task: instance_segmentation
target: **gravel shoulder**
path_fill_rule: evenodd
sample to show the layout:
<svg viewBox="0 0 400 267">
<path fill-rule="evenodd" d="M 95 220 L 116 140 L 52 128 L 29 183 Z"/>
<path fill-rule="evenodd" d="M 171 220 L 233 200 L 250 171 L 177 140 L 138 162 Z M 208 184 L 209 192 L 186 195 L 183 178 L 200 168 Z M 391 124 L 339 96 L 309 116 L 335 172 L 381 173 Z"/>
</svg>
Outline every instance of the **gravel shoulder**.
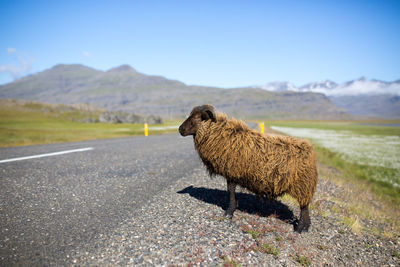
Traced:
<svg viewBox="0 0 400 267">
<path fill-rule="evenodd" d="M 69 263 L 81 265 L 168 265 L 185 266 L 190 265 L 213 266 L 218 265 L 235 266 L 240 264 L 246 266 L 400 266 L 399 254 L 400 249 L 399 238 L 385 238 L 367 232 L 355 233 L 351 227 L 346 226 L 335 218 L 335 214 L 327 215 L 319 210 L 329 209 L 331 202 L 325 199 L 325 195 L 341 195 L 342 188 L 321 177 L 315 198 L 319 208 L 312 209 L 312 227 L 308 233 L 299 234 L 293 231 L 293 224 L 300 210 L 290 202 L 274 201 L 267 203 L 261 210 L 259 199 L 244 190 L 238 192 L 239 207 L 232 222 L 223 217 L 223 211 L 227 206 L 225 179 L 219 177 L 212 179 L 208 177 L 204 168 L 198 167 L 188 176 L 184 177 L 161 192 L 140 209 L 136 217 L 125 220 L 110 235 L 100 236 L 95 249 L 82 250 L 70 256 Z"/>
</svg>

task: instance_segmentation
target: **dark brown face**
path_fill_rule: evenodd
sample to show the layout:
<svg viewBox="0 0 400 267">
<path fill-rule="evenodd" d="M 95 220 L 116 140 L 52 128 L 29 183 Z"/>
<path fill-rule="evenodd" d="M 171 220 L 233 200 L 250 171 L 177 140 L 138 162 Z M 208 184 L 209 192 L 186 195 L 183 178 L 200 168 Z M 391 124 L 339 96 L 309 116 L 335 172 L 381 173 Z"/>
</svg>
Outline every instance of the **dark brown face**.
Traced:
<svg viewBox="0 0 400 267">
<path fill-rule="evenodd" d="M 179 131 L 182 136 L 193 135 L 195 135 L 199 126 L 201 122 L 201 114 L 197 113 L 196 114 L 192 114 L 183 122 L 179 128 Z"/>
<path fill-rule="evenodd" d="M 180 125 L 179 130 L 179 131 L 182 136 L 195 135 L 202 121 L 209 120 L 216 121 L 216 116 L 215 109 L 213 106 L 209 105 L 205 105 L 201 106 L 198 106 L 194 108 L 188 118 Z"/>
</svg>

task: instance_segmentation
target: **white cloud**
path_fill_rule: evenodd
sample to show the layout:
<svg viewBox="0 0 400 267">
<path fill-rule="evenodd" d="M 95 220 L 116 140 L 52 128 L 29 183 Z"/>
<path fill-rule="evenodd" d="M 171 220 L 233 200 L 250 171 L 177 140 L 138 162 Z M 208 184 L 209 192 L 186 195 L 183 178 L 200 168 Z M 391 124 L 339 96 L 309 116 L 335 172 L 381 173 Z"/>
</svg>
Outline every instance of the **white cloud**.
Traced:
<svg viewBox="0 0 400 267">
<path fill-rule="evenodd" d="M 387 94 L 400 95 L 400 84 L 394 83 L 386 83 L 373 80 L 361 79 L 353 81 L 349 84 L 342 84 L 338 86 L 335 90 L 330 90 L 330 95 L 336 95 L 340 96 L 349 95 L 370 95 Z"/>
<path fill-rule="evenodd" d="M 11 59 L 9 60 L 13 62 L 14 63 L 4 64 L 0 65 L 0 73 L 7 73 L 11 75 L 13 79 L 15 79 L 19 78 L 24 75 L 25 75 L 31 70 L 34 59 L 30 57 L 25 55 L 24 55 L 15 49 L 15 48 L 10 47 L 6 50 L 9 55 L 13 55 Z"/>
<path fill-rule="evenodd" d="M 10 54 L 15 53 L 18 51 L 14 48 L 10 47 L 7 49 L 7 53 Z"/>
<path fill-rule="evenodd" d="M 87 57 L 87 58 L 91 57 L 91 56 L 90 52 L 86 51 L 82 51 L 82 56 Z"/>
</svg>

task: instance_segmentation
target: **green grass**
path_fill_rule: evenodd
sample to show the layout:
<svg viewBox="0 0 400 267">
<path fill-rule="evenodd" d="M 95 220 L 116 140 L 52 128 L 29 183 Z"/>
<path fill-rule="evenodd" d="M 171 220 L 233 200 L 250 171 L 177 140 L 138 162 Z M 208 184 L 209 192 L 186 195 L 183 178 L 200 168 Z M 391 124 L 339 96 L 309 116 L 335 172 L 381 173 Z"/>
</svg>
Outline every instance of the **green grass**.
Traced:
<svg viewBox="0 0 400 267">
<path fill-rule="evenodd" d="M 280 256 L 279 255 L 279 249 L 276 247 L 267 243 L 263 243 L 265 244 L 262 244 L 261 248 L 264 253 L 270 254 L 276 257 Z"/>
<path fill-rule="evenodd" d="M 396 258 L 400 258 L 400 253 L 399 252 L 394 250 L 392 254 L 392 256 Z"/>
<path fill-rule="evenodd" d="M 295 260 L 297 262 L 302 266 L 310 266 L 311 264 L 310 258 L 309 260 L 306 256 L 298 255 L 296 255 Z"/>
<path fill-rule="evenodd" d="M 81 119 L 93 116 L 97 116 L 99 111 L 84 111 L 61 105 L 50 105 L 31 102 L 23 104 L 19 103 L 10 103 L 1 105 L 0 110 L 0 147 L 30 145 L 78 141 L 98 139 L 122 137 L 138 135 L 144 135 L 144 128 L 143 124 L 120 124 L 98 123 L 91 123 L 77 122 Z M 159 134 L 164 133 L 177 132 L 177 129 L 161 129 L 153 130 L 151 124 L 149 127 L 149 135 Z M 161 127 L 175 125 L 179 125 L 179 121 L 170 121 L 153 127 Z"/>
<path fill-rule="evenodd" d="M 256 230 L 248 230 L 247 233 L 249 233 L 252 237 L 252 238 L 256 239 L 262 234 Z"/>
<path fill-rule="evenodd" d="M 222 266 L 227 267 L 241 267 L 242 265 L 243 264 L 239 263 L 232 259 L 227 256 L 225 256 L 224 255 L 223 260 Z"/>
<path fill-rule="evenodd" d="M 389 176 L 396 175 L 396 170 L 389 168 L 374 166 L 363 165 L 346 161 L 337 153 L 329 151 L 329 150 L 319 146 L 315 146 L 315 148 L 319 161 L 326 165 L 333 166 L 340 170 L 344 175 L 349 180 L 356 183 L 362 180 L 367 187 L 380 197 L 390 202 L 395 206 L 400 205 L 400 189 L 392 186 L 390 183 L 384 181 L 376 180 L 374 177 L 378 174 L 387 175 Z"/>
</svg>

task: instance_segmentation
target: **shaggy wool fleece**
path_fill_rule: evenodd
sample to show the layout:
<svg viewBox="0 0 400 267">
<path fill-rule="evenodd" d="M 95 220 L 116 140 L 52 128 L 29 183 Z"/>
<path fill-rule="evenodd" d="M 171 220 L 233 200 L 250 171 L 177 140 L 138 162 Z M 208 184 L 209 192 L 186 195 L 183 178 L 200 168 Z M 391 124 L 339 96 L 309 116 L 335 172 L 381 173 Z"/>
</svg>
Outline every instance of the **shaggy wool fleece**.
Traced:
<svg viewBox="0 0 400 267">
<path fill-rule="evenodd" d="M 283 136 L 273 136 L 257 132 L 251 129 L 243 121 L 228 118 L 223 114 L 218 114 L 215 123 L 210 120 L 202 121 L 194 137 L 195 147 L 211 175 L 218 174 L 224 176 L 227 180 L 235 183 L 259 195 L 269 198 L 274 198 L 283 194 L 287 193 L 297 199 L 301 207 L 308 205 L 312 200 L 318 180 L 315 155 L 311 143 L 306 140 Z"/>
</svg>

